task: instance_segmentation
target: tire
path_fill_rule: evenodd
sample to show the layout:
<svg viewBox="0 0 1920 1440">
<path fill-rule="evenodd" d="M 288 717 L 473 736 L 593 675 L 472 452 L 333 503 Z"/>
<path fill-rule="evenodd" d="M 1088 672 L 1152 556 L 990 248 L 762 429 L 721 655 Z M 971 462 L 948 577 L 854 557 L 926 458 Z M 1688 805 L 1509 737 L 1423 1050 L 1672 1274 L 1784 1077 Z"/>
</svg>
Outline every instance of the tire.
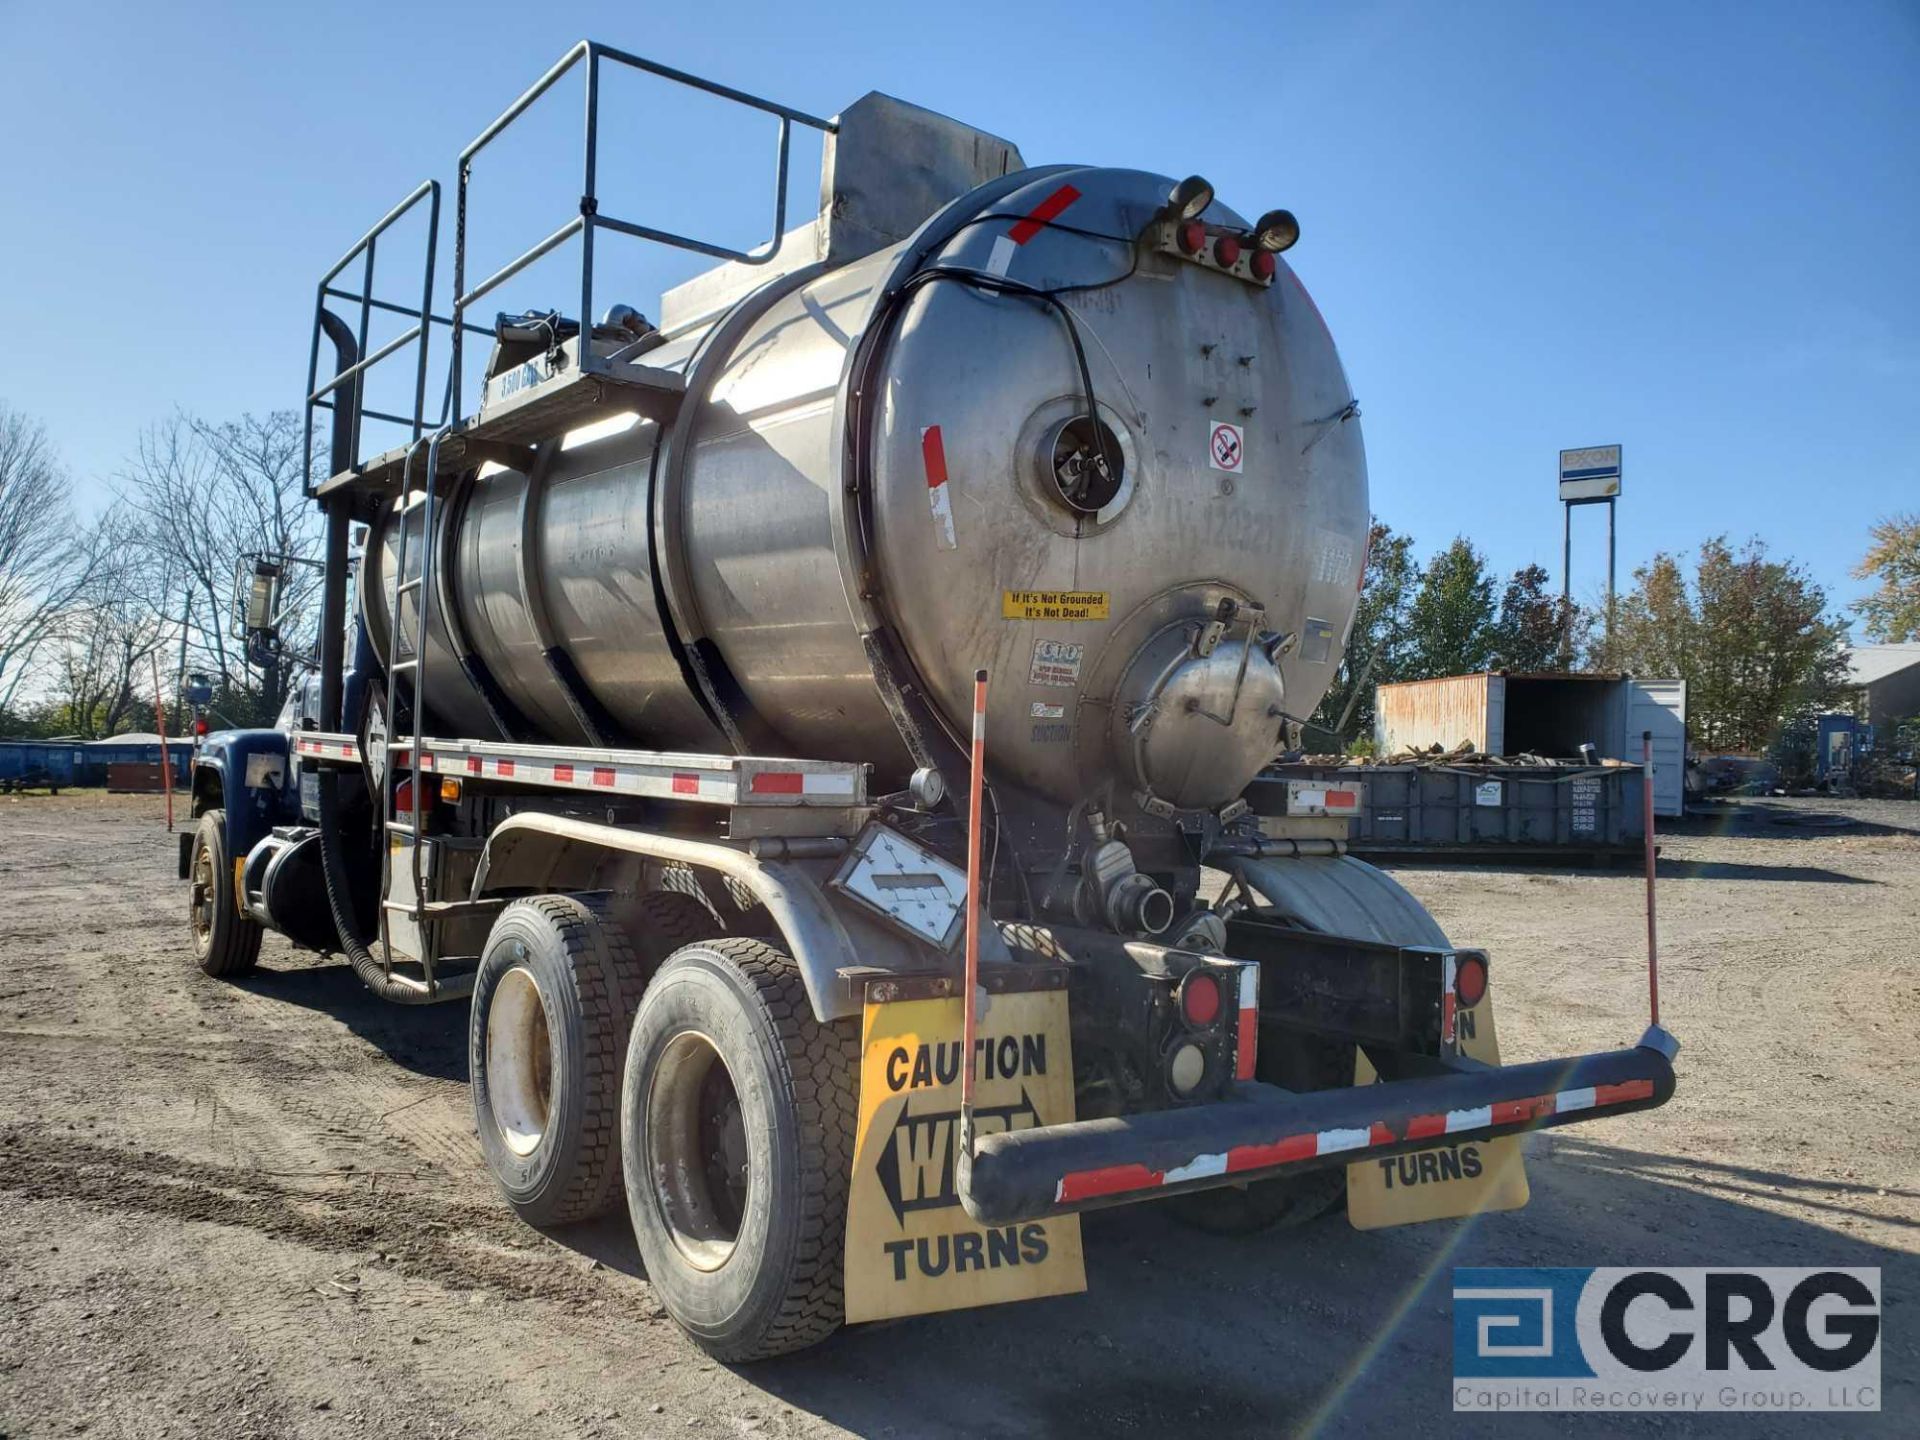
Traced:
<svg viewBox="0 0 1920 1440">
<path fill-rule="evenodd" d="M 620 1064 L 626 1028 L 643 974 L 623 931 L 604 916 L 597 902 L 571 896 L 549 895 L 516 900 L 502 911 L 491 930 L 475 979 L 469 1027 L 470 1083 L 478 1135 L 487 1166 L 512 1209 L 532 1226 L 558 1226 L 591 1218 L 611 1209 L 618 1196 Z"/>
<path fill-rule="evenodd" d="M 201 815 L 189 864 L 190 896 L 189 917 L 198 965 L 207 976 L 229 979 L 252 973 L 257 964 L 264 927 L 235 908 L 235 875 L 226 850 L 224 810 L 212 808 Z"/>
<path fill-rule="evenodd" d="M 688 945 L 674 954 L 652 979 L 629 1040 L 621 1104 L 627 1203 L 647 1275 L 665 1309 L 706 1352 L 725 1362 L 745 1362 L 789 1353 L 826 1339 L 843 1321 L 844 1242 L 856 1112 L 859 1054 L 857 1024 L 816 1022 L 798 968 L 784 951 L 759 939 L 735 936 Z"/>
<path fill-rule="evenodd" d="M 629 931 L 641 963 L 649 979 L 672 954 L 686 945 L 719 938 L 723 932 L 712 911 L 697 897 L 678 891 L 651 891 L 640 898 L 629 919 Z"/>
</svg>

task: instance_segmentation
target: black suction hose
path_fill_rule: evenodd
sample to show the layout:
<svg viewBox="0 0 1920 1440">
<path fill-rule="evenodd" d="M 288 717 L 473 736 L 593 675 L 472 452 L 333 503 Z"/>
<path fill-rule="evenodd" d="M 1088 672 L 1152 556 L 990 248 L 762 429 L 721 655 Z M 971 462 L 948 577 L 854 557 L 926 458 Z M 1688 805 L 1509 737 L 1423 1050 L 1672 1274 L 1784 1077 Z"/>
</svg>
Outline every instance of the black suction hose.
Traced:
<svg viewBox="0 0 1920 1440">
<path fill-rule="evenodd" d="M 361 980 L 380 998 L 401 1003 L 424 1003 L 436 998 L 428 991 L 399 982 L 374 955 L 359 933 L 354 893 L 342 845 L 337 767 L 321 765 L 316 774 L 319 808 L 319 843 L 325 892 L 340 947 Z M 335 731 L 342 730 L 346 623 L 346 587 L 349 556 L 350 499 L 342 493 L 325 502 L 326 525 L 325 566 L 320 627 L 321 691 L 321 727 Z M 357 374 L 332 396 L 331 474 L 339 474 L 354 465 L 354 423 L 359 411 L 361 376 Z M 351 370 L 358 357 L 357 339 L 351 328 L 321 304 L 316 317 L 336 351 L 336 376 Z"/>
</svg>

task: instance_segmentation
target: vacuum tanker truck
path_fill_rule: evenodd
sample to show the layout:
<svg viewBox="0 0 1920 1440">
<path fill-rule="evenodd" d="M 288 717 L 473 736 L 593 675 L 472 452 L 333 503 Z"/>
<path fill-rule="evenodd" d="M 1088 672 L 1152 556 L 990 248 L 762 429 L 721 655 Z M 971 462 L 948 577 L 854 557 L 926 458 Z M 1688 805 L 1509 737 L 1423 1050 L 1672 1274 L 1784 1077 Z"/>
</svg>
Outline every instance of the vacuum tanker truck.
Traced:
<svg viewBox="0 0 1920 1440">
<path fill-rule="evenodd" d="M 450 300 L 435 290 L 442 186 L 426 181 L 351 248 L 317 286 L 307 411 L 327 546 L 315 674 L 279 729 L 209 736 L 194 767 L 196 829 L 180 853 L 199 967 L 220 978 L 253 969 L 265 930 L 346 960 L 386 1000 L 469 1004 L 471 1091 L 480 1149 L 508 1205 L 540 1227 L 627 1207 L 648 1278 L 668 1312 L 715 1356 L 752 1360 L 816 1343 L 842 1324 L 1084 1288 L 1081 1211 L 1152 1199 L 1219 1231 L 1302 1223 L 1342 1206 L 1364 1227 L 1524 1204 L 1520 1133 L 1664 1104 L 1675 1084 L 1666 1032 L 1590 1054 L 1503 1065 L 1494 1040 L 1489 955 L 1456 945 L 1393 878 L 1343 853 L 1352 786 L 1292 784 L 1279 814 L 1252 814 L 1242 794 L 1333 678 L 1358 600 L 1370 517 L 1358 408 L 1326 323 L 1286 258 L 1300 227 L 1269 195 L 1232 209 L 1206 181 L 1103 166 L 1029 165 L 1010 141 L 877 93 L 823 119 L 601 45 L 578 45 L 458 156 Z M 600 87 L 636 73 L 758 114 L 778 135 L 772 232 L 747 251 L 602 208 Z M 484 272 L 469 261 L 468 221 L 486 202 L 481 153 L 555 85 L 586 87 L 581 204 L 535 247 Z M 615 245 L 675 246 L 715 262 L 644 311 L 595 292 Z M 790 227 L 785 213 L 790 137 L 823 136 L 819 212 Z M 547 308 L 498 313 L 499 293 L 555 253 L 581 260 Z M 417 282 L 399 297 L 375 288 L 413 220 L 427 233 Z M 269 648 L 275 566 L 255 563 L 245 613 Z M 380 373 L 403 400 L 370 403 Z"/>
</svg>

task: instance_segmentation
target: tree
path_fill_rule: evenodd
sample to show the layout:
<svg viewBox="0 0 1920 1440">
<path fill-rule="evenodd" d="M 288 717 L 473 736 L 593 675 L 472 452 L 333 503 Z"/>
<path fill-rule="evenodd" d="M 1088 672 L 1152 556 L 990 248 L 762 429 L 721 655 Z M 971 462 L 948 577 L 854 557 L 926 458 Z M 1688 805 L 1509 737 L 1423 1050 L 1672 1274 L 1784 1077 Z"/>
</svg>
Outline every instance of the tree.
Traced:
<svg viewBox="0 0 1920 1440">
<path fill-rule="evenodd" d="M 101 556 L 93 577 L 68 606 L 59 624 L 59 659 L 50 693 L 61 714 L 60 730 L 93 739 L 133 728 L 150 729 L 152 675 L 156 656 L 179 638 L 179 622 L 166 611 L 165 597 L 177 593 L 178 566 L 145 553 L 125 512 L 116 508 L 101 519 L 92 538 Z"/>
<path fill-rule="evenodd" d="M 1856 579 L 1878 581 L 1878 589 L 1856 605 L 1870 640 L 1882 643 L 1902 643 L 1920 639 L 1920 513 L 1909 512 L 1882 519 L 1871 528 L 1872 545 L 1852 573 Z"/>
<path fill-rule="evenodd" d="M 1573 652 L 1576 606 L 1551 591 L 1549 573 L 1535 563 L 1514 572 L 1505 588 L 1493 629 L 1493 666 L 1520 672 L 1563 670 Z"/>
<path fill-rule="evenodd" d="M 1771 559 L 1764 543 L 1754 538 L 1736 553 L 1721 536 L 1702 543 L 1690 583 L 1677 556 L 1663 553 L 1635 571 L 1633 588 L 1618 601 L 1615 626 L 1595 650 L 1600 665 L 1650 677 L 1676 676 L 1688 681 L 1688 726 L 1697 744 L 1712 750 L 1763 751 L 1786 722 L 1836 704 L 1845 686 L 1848 656 L 1843 625 L 1827 615 L 1827 594 L 1797 562 Z"/>
<path fill-rule="evenodd" d="M 1421 579 L 1411 540 L 1375 518 L 1370 529 L 1365 576 L 1347 648 L 1336 678 L 1312 718 L 1307 744 L 1313 745 L 1330 736 L 1341 751 L 1356 737 L 1370 732 L 1373 721 L 1375 684 L 1400 678 L 1405 668 L 1410 604 Z"/>
<path fill-rule="evenodd" d="M 236 569 L 244 555 L 264 555 L 296 560 L 317 559 L 323 539 L 318 509 L 306 501 L 302 426 L 291 411 L 212 424 L 181 414 L 147 431 L 122 481 L 136 548 L 147 558 L 147 574 L 170 576 L 171 591 L 146 597 L 156 612 L 179 616 L 186 628 L 189 667 L 211 675 L 216 689 L 214 707 L 226 722 L 244 724 L 269 722 L 283 703 L 291 678 L 278 664 L 252 668 L 233 628 L 232 607 Z M 283 632 L 293 652 L 311 635 L 320 573 L 313 565 L 287 564 L 282 601 Z"/>
<path fill-rule="evenodd" d="M 1460 536 L 1434 558 L 1426 568 L 1409 609 L 1409 675 L 1404 678 L 1428 678 L 1485 671 L 1491 667 L 1495 650 L 1495 581 L 1486 572 L 1484 559 L 1468 540 Z"/>
<path fill-rule="evenodd" d="M 0 712 L 11 712 L 20 698 L 21 689 L 54 641 L 65 610 L 96 573 L 102 552 L 77 525 L 66 498 L 69 483 L 42 425 L 0 403 Z"/>
</svg>

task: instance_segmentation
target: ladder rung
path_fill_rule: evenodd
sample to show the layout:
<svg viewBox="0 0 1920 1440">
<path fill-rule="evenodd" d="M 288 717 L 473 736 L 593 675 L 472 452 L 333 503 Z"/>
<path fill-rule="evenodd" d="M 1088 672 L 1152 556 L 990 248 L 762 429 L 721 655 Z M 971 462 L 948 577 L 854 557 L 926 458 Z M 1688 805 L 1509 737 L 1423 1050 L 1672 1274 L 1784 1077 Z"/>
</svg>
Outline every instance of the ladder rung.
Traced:
<svg viewBox="0 0 1920 1440">
<path fill-rule="evenodd" d="M 400 582 L 396 588 L 398 594 L 406 594 L 422 588 L 426 582 L 423 574 Z"/>
<path fill-rule="evenodd" d="M 397 508 L 400 514 L 410 513 L 428 503 L 431 497 L 427 491 L 415 489 L 402 498 Z"/>
<path fill-rule="evenodd" d="M 388 667 L 390 673 L 416 669 L 418 665 L 417 652 L 415 658 L 409 658 L 397 659 L 391 662 Z"/>
<path fill-rule="evenodd" d="M 382 903 L 389 912 L 406 914 L 415 919 L 436 920 L 455 918 L 465 915 L 487 913 L 504 907 L 507 902 L 506 897 L 488 897 L 480 899 L 433 901 L 425 902 L 417 907 L 411 902 L 399 900 L 387 900 Z"/>
</svg>

